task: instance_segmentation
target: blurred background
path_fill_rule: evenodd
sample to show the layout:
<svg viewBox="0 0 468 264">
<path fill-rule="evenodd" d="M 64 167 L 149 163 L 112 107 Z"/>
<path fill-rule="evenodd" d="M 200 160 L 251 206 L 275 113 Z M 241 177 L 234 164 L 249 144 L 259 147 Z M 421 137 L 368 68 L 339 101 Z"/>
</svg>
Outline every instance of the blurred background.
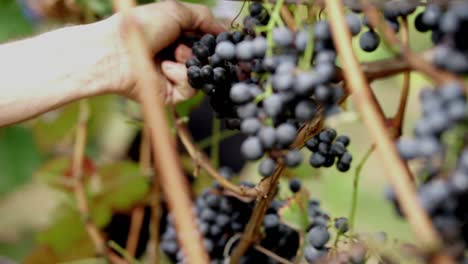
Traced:
<svg viewBox="0 0 468 264">
<path fill-rule="evenodd" d="M 13 263 L 55 263 L 93 255 L 93 249 L 83 229 L 69 186 L 69 170 L 74 131 L 78 117 L 79 103 L 75 103 L 21 124 L 0 128 L 0 255 Z M 117 96 L 102 96 L 87 100 L 91 110 L 85 167 L 93 221 L 116 241 L 125 241 L 128 230 L 129 216 L 134 209 L 146 205 L 148 185 L 136 165 L 140 125 L 138 118 L 138 108 L 135 104 Z M 66 23 L 82 23 L 94 21 L 111 14 L 111 7 L 109 1 L 63 0 L 0 0 L 0 43 L 20 39 L 62 26 Z M 354 111 L 352 104 L 347 103 L 347 112 L 333 117 L 328 123 L 342 134 L 349 134 L 352 140 L 350 149 L 354 157 L 353 168 L 345 174 L 332 169 L 317 171 L 305 165 L 287 174 L 303 179 L 312 196 L 320 199 L 325 210 L 335 217 L 349 215 L 354 173 L 354 168 L 371 145 L 367 131 Z M 356 229 L 363 233 L 385 231 L 391 240 L 412 241 L 412 234 L 406 223 L 396 215 L 390 203 L 385 201 L 384 192 L 387 181 L 378 156 L 373 154 L 362 171 L 359 190 Z M 178 107 L 179 114 L 186 115 L 192 111 L 190 127 L 196 140 L 208 146 L 212 122 L 207 104 L 200 95 Z M 245 165 L 238 157 L 239 135 L 230 138 L 221 144 L 221 164 L 232 167 L 248 180 L 259 180 L 254 164 Z M 395 114 L 401 88 L 401 75 L 371 84 L 388 116 Z M 429 83 L 422 77 L 413 73 L 411 80 L 411 91 L 404 129 L 405 133 L 411 133 L 413 123 L 419 114 L 418 91 Z M 199 1 L 212 7 L 216 15 L 230 21 L 240 9 L 241 4 L 234 2 Z M 430 46 L 429 36 L 411 30 L 411 47 L 421 52 Z M 370 61 L 391 57 L 392 53 L 384 44 L 376 51 L 367 55 L 358 49 L 359 60 Z M 205 186 L 211 182 L 202 176 L 194 183 L 198 188 Z M 283 190 L 282 195 L 287 196 L 289 191 Z"/>
</svg>

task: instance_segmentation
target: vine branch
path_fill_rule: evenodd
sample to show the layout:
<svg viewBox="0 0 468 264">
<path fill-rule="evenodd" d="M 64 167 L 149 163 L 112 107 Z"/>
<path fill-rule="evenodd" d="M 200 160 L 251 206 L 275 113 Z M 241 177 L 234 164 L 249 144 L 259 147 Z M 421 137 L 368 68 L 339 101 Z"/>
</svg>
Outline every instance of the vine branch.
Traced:
<svg viewBox="0 0 468 264">
<path fill-rule="evenodd" d="M 78 210 L 83 221 L 84 221 L 85 229 L 95 248 L 97 254 L 104 257 L 113 263 L 120 264 L 127 262 L 115 254 L 108 248 L 107 248 L 105 239 L 99 229 L 94 223 L 91 218 L 83 179 L 83 173 L 82 171 L 85 152 L 87 133 L 87 124 L 89 117 L 89 106 L 87 101 L 81 101 L 80 103 L 79 114 L 76 131 L 76 136 L 74 146 L 72 161 L 72 175 L 74 182 L 74 194 L 77 201 Z"/>
<path fill-rule="evenodd" d="M 279 179 L 285 167 L 283 161 L 279 160 L 277 166 L 274 171 L 273 175 L 272 175 L 260 182 L 259 184 L 266 183 L 266 193 L 261 197 L 259 197 L 253 210 L 253 212 L 236 248 L 234 250 L 230 258 L 230 264 L 235 264 L 239 263 L 241 258 L 250 246 L 258 239 L 261 223 L 268 207 L 275 195 L 276 190 Z"/>
<path fill-rule="evenodd" d="M 190 193 L 187 182 L 180 165 L 175 147 L 175 143 L 171 135 L 166 116 L 163 99 L 158 92 L 165 87 L 163 82 L 156 73 L 157 69 L 151 60 L 152 54 L 144 39 L 143 31 L 130 15 L 128 11 L 136 5 L 135 0 L 112 0 L 116 11 L 127 11 L 123 17 L 127 32 L 126 43 L 132 56 L 132 63 L 140 85 L 138 95 L 141 102 L 143 115 L 149 130 L 153 153 L 154 164 L 157 172 L 153 178 L 153 190 L 161 186 L 170 210 L 174 216 L 174 224 L 176 228 L 178 240 L 188 263 L 209 263 L 209 257 L 203 246 L 201 235 L 198 229 L 192 209 L 192 203 L 188 193 Z"/>
<path fill-rule="evenodd" d="M 352 48 L 351 41 L 351 35 L 346 25 L 342 0 L 326 0 L 327 12 L 330 18 L 330 24 L 334 43 L 343 65 L 347 70 L 343 73 L 348 86 L 353 95 L 352 97 L 355 102 L 357 109 L 360 113 L 382 159 L 388 176 L 392 184 L 395 188 L 396 194 L 402 208 L 418 239 L 424 244 L 430 247 L 436 247 L 440 245 L 440 241 L 438 235 L 425 212 L 421 207 L 416 196 L 414 189 L 410 180 L 410 176 L 398 154 L 386 127 L 384 117 L 378 114 L 378 106 L 373 103 L 369 86 L 362 71 Z"/>
<path fill-rule="evenodd" d="M 95 249 L 98 255 L 105 255 L 106 251 L 106 245 L 101 233 L 91 220 L 87 200 L 84 183 L 83 182 L 83 176 L 82 172 L 87 133 L 87 124 L 89 117 L 89 107 L 86 101 L 81 101 L 80 104 L 78 121 L 76 131 L 72 163 L 72 174 L 74 181 L 74 192 L 79 212 L 82 217 L 85 224 L 85 228 L 95 247 Z"/>
<path fill-rule="evenodd" d="M 144 217 L 144 206 L 138 206 L 132 210 L 129 234 L 127 240 L 126 246 L 126 250 L 130 256 L 134 257 L 135 255 L 139 240 L 143 221 Z M 148 131 L 144 125 L 143 126 L 141 134 L 141 139 L 139 151 L 139 164 L 140 170 L 144 176 L 149 176 L 151 169 L 151 148 L 148 135 Z M 155 237 L 150 237 L 153 239 Z"/>
<path fill-rule="evenodd" d="M 280 176 L 285 167 L 283 161 L 280 159 L 272 175 L 264 179 L 257 185 L 257 189 L 261 192 L 258 197 L 252 214 L 240 239 L 239 243 L 233 252 L 230 261 L 231 264 L 238 263 L 245 252 L 258 238 L 262 221 L 268 207 L 274 197 Z M 304 145 L 306 141 L 319 132 L 323 126 L 323 109 L 319 108 L 314 119 L 311 120 L 301 127 L 295 140 L 291 146 L 291 148 L 301 149 Z M 347 93 L 341 99 L 342 102 L 347 97 Z"/>
<path fill-rule="evenodd" d="M 194 161 L 218 182 L 224 188 L 238 196 L 245 197 L 255 198 L 258 194 L 258 190 L 253 188 L 249 188 L 242 186 L 238 186 L 234 184 L 219 174 L 216 168 L 212 165 L 210 161 L 202 151 L 197 147 L 183 121 L 175 119 L 178 120 L 175 122 L 177 127 L 178 133 L 177 133 L 181 141 L 188 153 Z"/>
<path fill-rule="evenodd" d="M 392 121 L 392 128 L 394 129 L 395 137 L 401 136 L 406 108 L 410 87 L 411 75 L 410 70 L 403 73 L 403 81 L 401 94 L 397 111 Z M 408 21 L 405 16 L 402 20 L 402 26 L 401 30 L 402 36 L 402 42 L 405 47 L 409 48 L 409 34 Z"/>
</svg>

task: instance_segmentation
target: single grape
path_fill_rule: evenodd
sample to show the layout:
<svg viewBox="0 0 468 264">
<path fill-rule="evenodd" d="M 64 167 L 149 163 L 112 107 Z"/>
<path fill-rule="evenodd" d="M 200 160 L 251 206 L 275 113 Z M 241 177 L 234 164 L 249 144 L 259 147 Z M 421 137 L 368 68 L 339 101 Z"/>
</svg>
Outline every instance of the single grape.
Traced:
<svg viewBox="0 0 468 264">
<path fill-rule="evenodd" d="M 257 160 L 263 156 L 263 149 L 262 145 L 260 141 L 257 137 L 250 137 L 245 140 L 244 141 L 241 146 L 241 152 L 244 158 L 248 160 Z"/>
<path fill-rule="evenodd" d="M 302 184 L 301 180 L 300 180 L 296 178 L 292 179 L 291 179 L 289 183 L 289 187 L 291 191 L 291 192 L 296 193 L 300 191 L 302 186 Z"/>
<path fill-rule="evenodd" d="M 376 50 L 380 43 L 380 38 L 376 32 L 371 30 L 369 30 L 361 35 L 359 41 L 360 46 L 364 51 L 369 52 Z"/>
<path fill-rule="evenodd" d="M 311 245 L 316 248 L 323 248 L 329 240 L 330 238 L 330 234 L 325 226 L 318 225 L 311 228 L 307 235 L 308 240 Z"/>
</svg>

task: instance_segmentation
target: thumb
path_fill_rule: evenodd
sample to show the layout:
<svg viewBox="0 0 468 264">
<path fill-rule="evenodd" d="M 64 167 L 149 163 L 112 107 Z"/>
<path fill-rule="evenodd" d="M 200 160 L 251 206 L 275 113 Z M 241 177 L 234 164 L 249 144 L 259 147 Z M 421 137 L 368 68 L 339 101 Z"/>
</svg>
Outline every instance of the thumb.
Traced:
<svg viewBox="0 0 468 264">
<path fill-rule="evenodd" d="M 168 87 L 166 93 L 168 95 L 166 98 L 166 102 L 177 103 L 186 100 L 195 95 L 196 91 L 188 83 L 187 70 L 184 64 L 174 62 L 170 61 L 163 61 L 161 65 L 162 71 L 163 73 L 170 82 L 170 85 L 166 86 Z"/>
</svg>

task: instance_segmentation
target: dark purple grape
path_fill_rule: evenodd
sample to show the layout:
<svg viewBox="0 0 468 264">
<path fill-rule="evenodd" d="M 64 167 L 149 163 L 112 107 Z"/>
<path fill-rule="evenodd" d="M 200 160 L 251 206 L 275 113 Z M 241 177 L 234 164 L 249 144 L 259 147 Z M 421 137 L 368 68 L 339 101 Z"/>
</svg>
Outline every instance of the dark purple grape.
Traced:
<svg viewBox="0 0 468 264">
<path fill-rule="evenodd" d="M 326 227 L 322 226 L 319 225 L 312 228 L 310 230 L 307 235 L 308 240 L 311 245 L 316 248 L 323 248 L 329 240 L 330 238 L 330 234 L 327 229 Z"/>
<path fill-rule="evenodd" d="M 215 50 L 216 54 L 217 55 L 222 59 L 227 60 L 231 60 L 235 58 L 236 54 L 236 48 L 234 44 L 232 42 L 228 41 L 223 41 L 219 43 L 218 43 Z"/>
<path fill-rule="evenodd" d="M 380 38 L 376 32 L 371 30 L 364 33 L 360 36 L 359 42 L 361 49 L 362 49 L 367 52 L 371 52 L 375 50 L 376 50 L 380 43 Z"/>
<path fill-rule="evenodd" d="M 302 184 L 301 180 L 300 180 L 296 178 L 292 179 L 291 179 L 289 183 L 289 187 L 291 191 L 291 192 L 296 193 L 300 191 L 302 186 Z"/>
<path fill-rule="evenodd" d="M 286 165 L 289 167 L 297 167 L 302 161 L 302 155 L 300 151 L 298 150 L 291 150 L 286 153 L 285 158 L 284 160 Z"/>
<path fill-rule="evenodd" d="M 293 143 L 294 140 L 296 136 L 297 130 L 293 125 L 286 123 L 282 124 L 276 128 L 276 137 L 277 143 L 278 143 L 282 146 L 288 146 Z"/>
<path fill-rule="evenodd" d="M 257 160 L 263 156 L 263 149 L 262 145 L 260 141 L 257 137 L 250 137 L 245 140 L 244 141 L 241 146 L 241 152 L 244 158 L 248 160 Z"/>
<path fill-rule="evenodd" d="M 273 159 L 269 158 L 264 158 L 260 163 L 258 169 L 259 169 L 259 173 L 264 177 L 268 177 L 272 175 L 276 166 L 276 162 Z"/>
</svg>

